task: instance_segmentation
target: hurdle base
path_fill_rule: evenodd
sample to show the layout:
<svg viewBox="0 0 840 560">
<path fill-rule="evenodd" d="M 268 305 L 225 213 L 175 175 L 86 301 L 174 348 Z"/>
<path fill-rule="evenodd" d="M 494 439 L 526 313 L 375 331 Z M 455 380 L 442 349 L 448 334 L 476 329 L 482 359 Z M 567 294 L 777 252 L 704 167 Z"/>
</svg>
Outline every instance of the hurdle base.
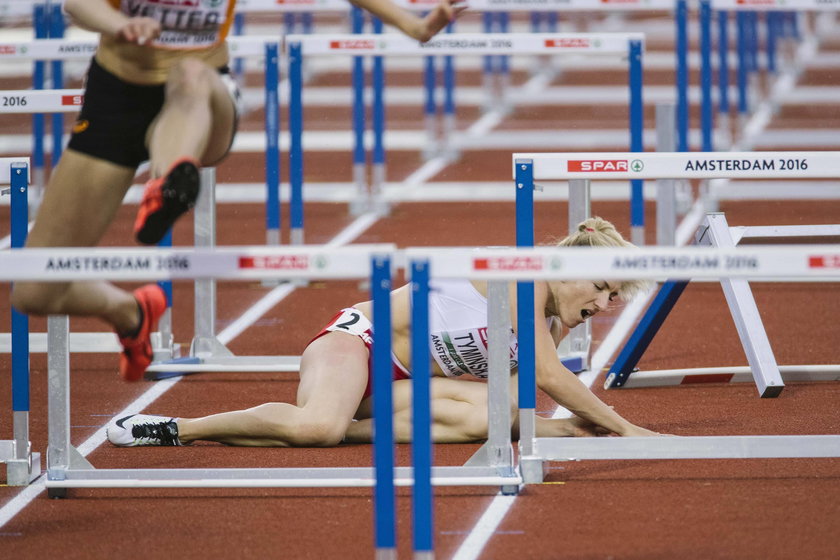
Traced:
<svg viewBox="0 0 840 560">
<path fill-rule="evenodd" d="M 618 372 L 610 372 L 604 384 L 604 389 L 627 389 L 715 383 L 742 383 L 755 382 L 749 366 L 724 366 L 720 367 L 690 368 L 640 371 L 634 370 L 623 383 L 617 385 Z M 840 381 L 840 365 L 782 365 L 778 367 L 784 382 Z"/>
<path fill-rule="evenodd" d="M 196 469 L 102 469 L 73 467 L 49 474 L 45 484 L 47 488 L 63 489 L 70 488 L 333 488 L 372 487 L 376 484 L 373 467 L 331 468 L 230 468 Z M 514 472 L 506 476 L 499 474 L 497 469 L 490 467 L 437 466 L 432 468 L 431 482 L 433 486 L 484 486 L 517 487 L 522 483 L 522 478 Z M 397 487 L 413 487 L 413 469 L 409 467 L 396 467 L 394 483 Z"/>
<path fill-rule="evenodd" d="M 576 353 L 571 354 L 560 357 L 560 360 L 563 365 L 573 373 L 580 373 L 588 369 L 588 364 L 589 358 L 588 354 Z"/>
<path fill-rule="evenodd" d="M 198 373 L 221 373 L 226 372 L 247 373 L 268 373 L 299 372 L 300 356 L 215 356 L 204 358 L 196 356 L 191 356 L 173 360 L 154 363 L 147 368 L 144 378 L 148 380 L 158 380 Z"/>
<path fill-rule="evenodd" d="M 28 458 L 22 459 L 8 459 L 4 461 L 6 465 L 6 485 L 11 486 L 27 486 L 35 480 L 41 475 L 41 454 L 37 452 L 31 452 Z"/>
<path fill-rule="evenodd" d="M 840 435 L 808 435 L 804 436 L 788 435 L 765 435 L 761 436 L 694 436 L 660 437 L 566 438 L 534 438 L 535 455 L 545 461 L 620 460 L 688 459 L 745 459 L 768 458 L 829 458 L 840 457 Z"/>
<path fill-rule="evenodd" d="M 539 484 L 543 482 L 545 477 L 546 471 L 543 459 L 544 458 L 534 455 L 520 457 L 519 471 L 524 484 Z"/>
</svg>

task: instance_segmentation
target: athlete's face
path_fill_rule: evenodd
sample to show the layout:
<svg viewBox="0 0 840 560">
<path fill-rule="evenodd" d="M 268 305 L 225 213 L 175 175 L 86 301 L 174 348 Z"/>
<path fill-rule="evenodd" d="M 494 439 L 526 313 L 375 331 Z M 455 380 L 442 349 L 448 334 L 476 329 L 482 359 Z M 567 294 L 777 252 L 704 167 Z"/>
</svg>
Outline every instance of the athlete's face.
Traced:
<svg viewBox="0 0 840 560">
<path fill-rule="evenodd" d="M 620 282 L 612 281 L 581 281 L 553 282 L 548 285 L 553 297 L 554 309 L 549 310 L 558 316 L 563 325 L 571 329 L 581 324 L 587 319 L 600 312 L 608 309 L 611 302 L 616 300 L 621 286 Z"/>
</svg>

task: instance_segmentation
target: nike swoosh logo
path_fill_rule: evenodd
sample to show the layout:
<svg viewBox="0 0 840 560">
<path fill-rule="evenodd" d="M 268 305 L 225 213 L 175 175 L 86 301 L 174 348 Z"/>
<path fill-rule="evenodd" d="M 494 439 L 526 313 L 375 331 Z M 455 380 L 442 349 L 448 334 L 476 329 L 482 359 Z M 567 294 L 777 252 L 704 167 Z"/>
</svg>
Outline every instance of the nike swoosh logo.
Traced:
<svg viewBox="0 0 840 560">
<path fill-rule="evenodd" d="M 133 414 L 122 418 L 116 421 L 115 423 L 118 427 L 123 428 L 124 428 L 123 423 L 128 419 L 134 416 Z"/>
</svg>

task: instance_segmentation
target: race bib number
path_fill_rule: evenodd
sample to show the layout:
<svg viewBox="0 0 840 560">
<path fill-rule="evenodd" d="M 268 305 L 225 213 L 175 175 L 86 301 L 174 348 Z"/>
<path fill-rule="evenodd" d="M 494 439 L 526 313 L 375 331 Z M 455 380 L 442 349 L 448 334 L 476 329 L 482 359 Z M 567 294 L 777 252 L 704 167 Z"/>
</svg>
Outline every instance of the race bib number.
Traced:
<svg viewBox="0 0 840 560">
<path fill-rule="evenodd" d="M 327 331 L 338 331 L 343 332 L 360 337 L 368 344 L 372 344 L 372 325 L 369 319 L 359 311 L 353 308 L 347 308 L 342 310 L 339 316 L 329 325 L 324 329 Z"/>
</svg>

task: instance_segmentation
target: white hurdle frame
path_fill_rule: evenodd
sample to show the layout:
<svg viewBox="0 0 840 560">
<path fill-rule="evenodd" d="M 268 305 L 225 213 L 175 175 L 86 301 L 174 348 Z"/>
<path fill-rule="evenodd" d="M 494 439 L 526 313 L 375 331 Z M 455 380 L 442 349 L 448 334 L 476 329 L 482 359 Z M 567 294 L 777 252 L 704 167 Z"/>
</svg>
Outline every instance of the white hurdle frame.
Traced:
<svg viewBox="0 0 840 560">
<path fill-rule="evenodd" d="M 801 247 L 709 248 L 705 247 L 624 249 L 535 247 L 530 249 L 497 249 L 427 248 L 406 250 L 406 260 L 422 259 L 428 261 L 431 276 L 441 278 L 465 278 L 488 281 L 520 281 L 603 278 L 607 280 L 632 278 L 658 280 L 665 278 L 719 278 L 744 279 L 756 276 L 781 281 L 805 278 L 811 280 L 840 281 L 840 248 L 835 245 L 810 245 Z M 840 435 L 780 436 L 696 436 L 652 438 L 537 438 L 534 429 L 535 409 L 520 407 L 520 472 L 526 484 L 543 482 L 545 461 L 632 459 L 690 459 L 840 457 Z M 521 369 L 518 376 L 535 389 L 534 372 Z M 520 331 L 520 365 L 526 346 L 526 334 Z M 532 309 L 520 309 L 520 314 L 534 314 Z M 520 389 L 520 404 L 524 394 Z"/>
<path fill-rule="evenodd" d="M 237 356 L 218 339 L 215 329 L 217 315 L 216 278 L 197 278 L 194 282 L 194 335 L 191 342 L 188 357 L 171 359 L 164 353 L 147 368 L 145 378 L 155 380 L 179 375 L 203 372 L 299 372 L 300 356 Z M 216 231 L 215 168 L 201 168 L 201 188 L 194 209 L 194 244 L 196 248 L 211 249 L 216 248 Z M 159 343 L 157 347 L 167 347 Z"/>
<path fill-rule="evenodd" d="M 325 279 L 368 278 L 370 261 L 376 256 L 397 254 L 393 245 L 355 245 L 347 247 L 312 246 L 291 248 L 249 247 L 229 247 L 215 249 L 137 249 L 133 248 L 87 249 L 34 249 L 0 253 L 0 281 L 14 281 L 35 278 L 47 281 L 66 281 L 90 279 L 147 281 L 182 280 L 213 277 L 232 280 Z M 67 488 L 87 487 L 366 487 L 375 485 L 373 468 L 188 469 L 95 469 L 70 442 L 70 403 L 68 333 L 68 316 L 52 316 L 48 318 L 50 345 L 48 357 L 49 423 L 48 461 L 46 485 L 53 497 L 63 496 Z M 500 486 L 505 492 L 515 492 L 522 480 L 514 468 L 508 421 L 506 429 L 494 428 L 494 433 L 506 436 L 506 441 L 497 441 L 499 448 L 507 447 L 510 452 L 478 464 L 432 467 L 432 485 Z M 490 319 L 496 330 L 506 332 L 501 301 L 494 301 L 504 293 L 498 290 L 490 309 Z M 397 467 L 395 485 L 405 486 L 413 484 L 411 467 Z M 495 370 L 507 374 L 507 358 L 493 362 Z M 497 405 L 507 406 L 509 396 L 500 393 Z M 504 422 L 500 415 L 494 422 Z"/>
<path fill-rule="evenodd" d="M 779 179 L 840 178 L 840 152 L 699 152 L 694 153 L 616 153 L 514 154 L 515 174 L 523 164 L 533 164 L 533 181 L 538 179 L 567 180 L 571 183 L 582 180 L 588 192 L 590 179 L 621 179 L 638 177 L 644 179 L 745 179 L 766 178 Z M 764 397 L 778 396 L 784 385 L 747 281 L 740 279 L 722 279 L 721 283 L 752 371 L 759 394 Z M 709 214 L 698 230 L 696 243 L 714 246 L 734 246 L 745 235 L 754 240 L 763 238 L 776 239 L 804 238 L 809 241 L 821 238 L 836 241 L 840 226 L 799 226 L 738 230 L 731 230 L 721 214 Z M 625 361 L 632 362 L 630 351 L 619 355 L 604 386 L 622 386 L 626 375 Z M 520 192 L 530 192 L 529 188 L 520 181 Z M 645 347 L 650 338 L 642 338 L 639 347 Z M 656 385 L 663 385 L 662 376 L 657 376 Z"/>
<path fill-rule="evenodd" d="M 703 179 L 726 178 L 815 178 L 840 176 L 838 152 L 753 152 L 701 153 L 594 153 L 572 154 L 513 154 L 513 172 L 517 189 L 517 240 L 519 244 L 533 236 L 533 222 L 521 223 L 527 216 L 520 215 L 520 205 L 526 208 L 533 204 L 534 180 L 579 180 L 637 178 L 643 179 L 696 178 Z M 534 432 L 534 409 L 521 407 L 520 422 L 522 437 L 520 441 L 522 473 L 527 482 L 541 480 L 543 475 L 542 464 L 543 460 L 560 460 L 564 455 L 550 441 L 539 448 Z M 666 273 L 664 277 L 681 278 L 708 277 L 703 274 L 689 275 L 678 260 L 669 264 L 674 273 Z M 623 273 L 644 278 L 652 263 L 643 260 L 635 261 L 646 269 L 633 265 Z M 520 404 L 526 391 L 533 391 L 534 381 L 531 379 L 520 383 Z M 754 376 L 760 392 L 767 388 L 766 380 L 754 371 Z M 837 268 L 840 263 L 830 259 L 821 263 L 828 269 Z M 759 317 L 744 320 L 745 324 L 762 327 Z M 747 282 L 728 273 L 725 282 L 734 283 Z M 764 277 L 760 270 L 754 269 L 752 277 Z M 646 451 L 639 450 L 640 458 L 649 458 Z M 798 275 L 790 268 L 788 277 Z M 602 277 L 590 269 L 590 276 Z M 735 261 L 731 266 L 744 266 Z M 808 449 L 803 449 L 802 453 L 813 453 Z M 530 393 L 528 403 L 534 402 Z"/>
</svg>

